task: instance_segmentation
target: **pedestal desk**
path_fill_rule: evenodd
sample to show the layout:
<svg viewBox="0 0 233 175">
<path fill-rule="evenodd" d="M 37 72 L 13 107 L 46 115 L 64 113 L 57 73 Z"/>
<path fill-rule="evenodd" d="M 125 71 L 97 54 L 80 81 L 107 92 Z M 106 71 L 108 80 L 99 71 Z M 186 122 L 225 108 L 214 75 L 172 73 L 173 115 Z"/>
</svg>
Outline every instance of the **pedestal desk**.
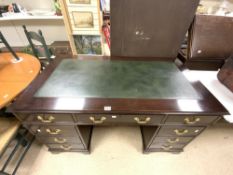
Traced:
<svg viewBox="0 0 233 175">
<path fill-rule="evenodd" d="M 199 82 L 189 82 L 179 70 L 173 62 L 163 61 L 146 61 L 142 58 L 137 61 L 131 61 L 126 57 L 122 58 L 114 57 L 88 57 L 80 56 L 76 59 L 57 59 L 32 83 L 10 108 L 10 109 L 30 132 L 36 135 L 37 140 L 48 146 L 49 150 L 57 152 L 70 151 L 76 151 L 89 152 L 93 127 L 97 125 L 134 125 L 141 128 L 143 147 L 143 152 L 181 152 L 185 146 L 189 143 L 197 136 L 204 131 L 206 127 L 216 121 L 228 112 L 212 94 Z"/>
</svg>

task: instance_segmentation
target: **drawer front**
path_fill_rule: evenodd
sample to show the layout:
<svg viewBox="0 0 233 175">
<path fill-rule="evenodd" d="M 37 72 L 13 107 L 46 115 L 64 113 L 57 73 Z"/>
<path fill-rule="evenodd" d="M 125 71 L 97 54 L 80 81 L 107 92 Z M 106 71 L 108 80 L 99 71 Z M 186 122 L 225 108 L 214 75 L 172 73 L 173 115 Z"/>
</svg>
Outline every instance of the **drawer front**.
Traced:
<svg viewBox="0 0 233 175">
<path fill-rule="evenodd" d="M 175 136 L 195 136 L 199 134 L 204 128 L 205 127 L 187 127 L 183 126 L 185 127 L 177 126 L 164 126 L 162 127 L 161 127 L 159 131 L 158 136 L 166 136 L 170 137 Z"/>
<path fill-rule="evenodd" d="M 161 143 L 156 143 L 158 144 L 154 144 L 150 145 L 150 148 L 157 148 L 162 149 L 166 151 L 167 149 L 167 151 L 173 149 L 184 149 L 182 148 L 186 145 L 184 144 L 175 144 Z"/>
<path fill-rule="evenodd" d="M 40 125 L 26 125 L 26 129 L 27 128 L 33 133 L 38 136 L 46 136 L 44 137 L 53 136 L 77 136 L 78 132 L 77 134 L 76 126 L 67 126 L 51 125 L 44 126 Z"/>
<path fill-rule="evenodd" d="M 194 137 L 156 137 L 153 141 L 152 145 L 153 144 L 159 144 L 161 143 L 170 144 L 174 145 L 172 144 L 186 144 L 190 142 L 193 138 Z"/>
<path fill-rule="evenodd" d="M 66 122 L 70 122 L 75 123 L 74 118 L 72 114 L 18 114 L 20 115 L 17 115 L 22 121 L 27 122 L 35 122 L 39 124 L 48 124 L 53 123 Z"/>
<path fill-rule="evenodd" d="M 68 143 L 64 144 L 47 144 L 47 146 L 48 146 L 50 150 L 65 151 L 70 151 L 81 150 L 85 150 L 84 145 L 80 144 L 77 144 Z"/>
<path fill-rule="evenodd" d="M 117 115 L 111 114 L 113 115 L 108 115 L 102 114 L 104 115 L 86 114 L 85 115 L 79 114 L 81 115 L 76 114 L 75 119 L 76 121 L 77 119 L 78 124 L 88 124 L 88 125 L 92 124 L 96 125 L 97 124 L 126 124 L 145 125 L 157 125 L 161 123 L 164 117 L 163 115 Z"/>
<path fill-rule="evenodd" d="M 69 143 L 80 144 L 82 143 L 81 140 L 78 135 L 76 137 L 60 136 L 44 137 L 38 136 L 37 139 L 38 140 L 42 143 L 47 144 L 65 144 Z"/>
<path fill-rule="evenodd" d="M 196 116 L 188 115 L 190 116 L 186 115 L 169 115 L 165 122 L 165 124 L 177 124 L 194 125 L 207 125 L 213 122 L 219 118 L 219 116 Z"/>
<path fill-rule="evenodd" d="M 177 149 L 173 148 L 169 149 L 153 148 L 149 148 L 151 149 L 148 149 L 144 152 L 171 152 L 178 153 L 183 151 L 183 149 Z"/>
</svg>

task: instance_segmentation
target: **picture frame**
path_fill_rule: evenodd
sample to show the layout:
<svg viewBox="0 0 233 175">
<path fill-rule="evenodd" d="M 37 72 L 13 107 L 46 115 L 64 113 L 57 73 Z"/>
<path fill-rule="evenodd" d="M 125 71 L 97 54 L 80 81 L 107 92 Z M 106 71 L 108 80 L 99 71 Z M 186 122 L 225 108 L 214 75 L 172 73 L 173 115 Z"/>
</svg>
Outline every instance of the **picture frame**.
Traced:
<svg viewBox="0 0 233 175">
<path fill-rule="evenodd" d="M 76 12 L 72 12 L 73 19 L 75 27 L 78 28 L 94 28 L 94 20 L 93 13 L 91 12 L 84 12 L 74 11 Z"/>
<path fill-rule="evenodd" d="M 97 35 L 73 35 L 77 51 L 77 53 L 81 54 L 96 55 L 101 55 L 102 53 L 102 47 L 101 40 L 101 36 Z"/>
<path fill-rule="evenodd" d="M 91 0 L 70 0 L 68 1 L 72 4 L 91 4 Z"/>
</svg>

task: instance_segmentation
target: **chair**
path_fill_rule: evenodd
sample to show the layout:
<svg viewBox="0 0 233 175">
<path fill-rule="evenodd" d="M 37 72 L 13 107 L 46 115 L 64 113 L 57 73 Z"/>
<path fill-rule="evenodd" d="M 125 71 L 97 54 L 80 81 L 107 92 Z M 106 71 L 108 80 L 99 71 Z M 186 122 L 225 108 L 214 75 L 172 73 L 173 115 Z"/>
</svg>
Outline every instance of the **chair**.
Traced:
<svg viewBox="0 0 233 175">
<path fill-rule="evenodd" d="M 23 27 L 25 34 L 32 49 L 33 55 L 37 57 L 40 61 L 42 65 L 42 69 L 44 69 L 49 63 L 53 58 L 55 58 L 51 51 L 48 47 L 41 31 L 42 30 L 38 30 L 38 33 L 31 31 L 29 31 L 27 30 L 25 25 L 23 25 Z M 38 48 L 33 42 L 34 41 L 36 41 L 40 43 L 42 47 Z M 40 48 L 42 48 L 44 55 L 45 56 L 41 57 L 42 53 L 41 54 Z"/>
<path fill-rule="evenodd" d="M 18 62 L 20 59 L 10 46 L 1 32 L 0 30 L 0 43 L 3 43 L 11 53 Z"/>
</svg>

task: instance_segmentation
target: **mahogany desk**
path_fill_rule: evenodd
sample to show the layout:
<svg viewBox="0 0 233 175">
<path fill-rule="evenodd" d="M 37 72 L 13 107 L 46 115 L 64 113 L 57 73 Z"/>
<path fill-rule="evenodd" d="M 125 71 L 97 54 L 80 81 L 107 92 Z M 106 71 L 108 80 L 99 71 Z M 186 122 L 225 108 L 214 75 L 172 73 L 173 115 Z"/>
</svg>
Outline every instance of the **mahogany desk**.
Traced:
<svg viewBox="0 0 233 175">
<path fill-rule="evenodd" d="M 122 59 L 110 57 L 83 57 L 76 59 L 56 59 L 33 83 L 17 100 L 10 109 L 22 122 L 24 126 L 30 130 L 40 142 L 48 146 L 50 151 L 60 152 L 61 151 L 76 151 L 89 152 L 93 125 L 131 125 L 140 126 L 144 148 L 144 152 L 158 151 L 177 152 L 181 152 L 185 146 L 205 129 L 209 125 L 215 122 L 223 115 L 228 114 L 227 110 L 223 107 L 217 99 L 199 82 L 189 82 L 172 62 L 160 61 L 127 61 L 127 57 Z"/>
</svg>

